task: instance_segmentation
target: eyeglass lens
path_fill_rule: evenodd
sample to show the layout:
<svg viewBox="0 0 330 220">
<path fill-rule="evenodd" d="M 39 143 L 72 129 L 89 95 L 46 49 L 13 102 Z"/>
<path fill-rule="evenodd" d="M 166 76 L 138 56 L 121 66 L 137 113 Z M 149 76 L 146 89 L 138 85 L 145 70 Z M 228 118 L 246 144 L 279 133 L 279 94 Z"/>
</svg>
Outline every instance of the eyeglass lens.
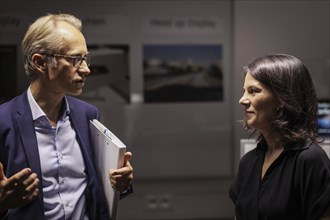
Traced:
<svg viewBox="0 0 330 220">
<path fill-rule="evenodd" d="M 91 61 L 91 57 L 88 55 L 84 56 L 86 57 L 77 56 L 75 59 L 75 65 L 73 65 L 77 68 L 79 68 L 84 60 L 85 60 L 85 61 L 88 67 L 89 65 L 90 67 Z"/>
</svg>

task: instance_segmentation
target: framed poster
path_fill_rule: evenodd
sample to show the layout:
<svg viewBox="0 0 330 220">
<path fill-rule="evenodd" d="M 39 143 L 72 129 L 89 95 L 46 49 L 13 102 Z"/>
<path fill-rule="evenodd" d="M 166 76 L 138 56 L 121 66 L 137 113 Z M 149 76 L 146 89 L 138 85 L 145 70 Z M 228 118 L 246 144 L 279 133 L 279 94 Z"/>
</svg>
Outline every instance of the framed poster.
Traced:
<svg viewBox="0 0 330 220">
<path fill-rule="evenodd" d="M 223 101 L 223 80 L 222 57 L 222 45 L 204 45 L 193 44 L 189 45 L 144 45 L 144 60 L 143 64 L 144 80 L 144 103 L 167 102 L 194 102 L 219 101 Z"/>
</svg>

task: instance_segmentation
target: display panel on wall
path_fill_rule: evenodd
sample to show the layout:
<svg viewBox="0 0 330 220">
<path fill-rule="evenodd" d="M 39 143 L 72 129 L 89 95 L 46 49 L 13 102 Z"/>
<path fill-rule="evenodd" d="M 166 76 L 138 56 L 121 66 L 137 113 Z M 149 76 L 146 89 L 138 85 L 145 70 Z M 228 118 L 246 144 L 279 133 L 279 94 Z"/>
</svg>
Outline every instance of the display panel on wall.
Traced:
<svg viewBox="0 0 330 220">
<path fill-rule="evenodd" d="M 91 73 L 88 77 L 85 85 L 84 90 L 80 98 L 91 101 L 105 101 L 108 103 L 129 103 L 130 99 L 129 78 L 128 68 L 129 70 L 129 45 L 110 45 L 88 45 L 88 50 L 91 57 L 91 63 L 90 67 Z"/>
<path fill-rule="evenodd" d="M 223 83 L 222 52 L 222 45 L 207 45 L 193 44 L 191 45 L 143 45 L 143 52 L 144 90 L 144 99 L 145 103 L 180 102 L 190 102 L 223 101 L 223 95 L 224 87 Z"/>
<path fill-rule="evenodd" d="M 0 45 L 0 104 L 11 99 L 16 96 L 16 87 L 17 83 L 16 74 L 17 76 L 16 69 L 16 45 Z"/>
<path fill-rule="evenodd" d="M 318 115 L 317 126 L 319 135 L 323 136 L 322 137 L 330 139 L 330 99 L 319 99 L 318 102 L 318 110 L 317 117 Z"/>
</svg>

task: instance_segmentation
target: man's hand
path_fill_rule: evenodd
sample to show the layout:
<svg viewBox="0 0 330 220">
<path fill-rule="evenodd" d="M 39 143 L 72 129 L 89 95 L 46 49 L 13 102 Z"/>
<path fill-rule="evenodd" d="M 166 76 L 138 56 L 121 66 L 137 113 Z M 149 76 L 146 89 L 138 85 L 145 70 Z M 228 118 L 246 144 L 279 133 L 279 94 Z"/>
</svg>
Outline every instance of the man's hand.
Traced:
<svg viewBox="0 0 330 220">
<path fill-rule="evenodd" d="M 133 179 L 133 169 L 129 162 L 129 161 L 132 157 L 132 153 L 130 152 L 126 152 L 124 158 L 124 165 L 122 168 L 114 170 L 110 170 L 109 175 L 109 179 L 110 177 L 111 184 L 114 189 L 119 191 L 122 192 L 129 189 L 129 187 Z"/>
<path fill-rule="evenodd" d="M 37 187 L 39 183 L 39 179 L 38 179 L 36 174 L 31 172 L 32 169 L 26 168 L 15 174 L 9 178 L 6 177 L 3 170 L 3 166 L 0 161 L 0 214 L 6 211 L 11 208 L 16 208 L 26 204 L 30 202 L 37 197 L 39 191 Z"/>
</svg>

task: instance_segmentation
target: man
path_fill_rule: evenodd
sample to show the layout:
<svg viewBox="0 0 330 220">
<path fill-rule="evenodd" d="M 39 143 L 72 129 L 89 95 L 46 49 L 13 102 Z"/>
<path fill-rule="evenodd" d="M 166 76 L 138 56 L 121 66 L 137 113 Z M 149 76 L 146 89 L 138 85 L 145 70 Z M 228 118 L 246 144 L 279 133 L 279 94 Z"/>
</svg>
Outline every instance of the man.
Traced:
<svg viewBox="0 0 330 220">
<path fill-rule="evenodd" d="M 72 97 L 81 94 L 86 76 L 90 74 L 89 66 L 90 61 L 84 36 L 81 32 L 81 21 L 72 15 L 64 14 L 50 14 L 36 20 L 29 28 L 22 42 L 22 46 L 25 70 L 31 81 L 29 88 L 25 93 L 0 106 L 0 218 L 11 219 L 109 219 L 104 191 L 98 178 L 93 159 L 92 150 L 89 134 L 89 120 L 99 118 L 98 110 L 94 106 Z M 125 167 L 109 172 L 109 178 L 114 189 L 121 191 L 123 195 L 131 192 L 131 182 L 133 178 L 133 169 L 128 161 L 133 157 L 129 151 L 125 155 Z"/>
</svg>

